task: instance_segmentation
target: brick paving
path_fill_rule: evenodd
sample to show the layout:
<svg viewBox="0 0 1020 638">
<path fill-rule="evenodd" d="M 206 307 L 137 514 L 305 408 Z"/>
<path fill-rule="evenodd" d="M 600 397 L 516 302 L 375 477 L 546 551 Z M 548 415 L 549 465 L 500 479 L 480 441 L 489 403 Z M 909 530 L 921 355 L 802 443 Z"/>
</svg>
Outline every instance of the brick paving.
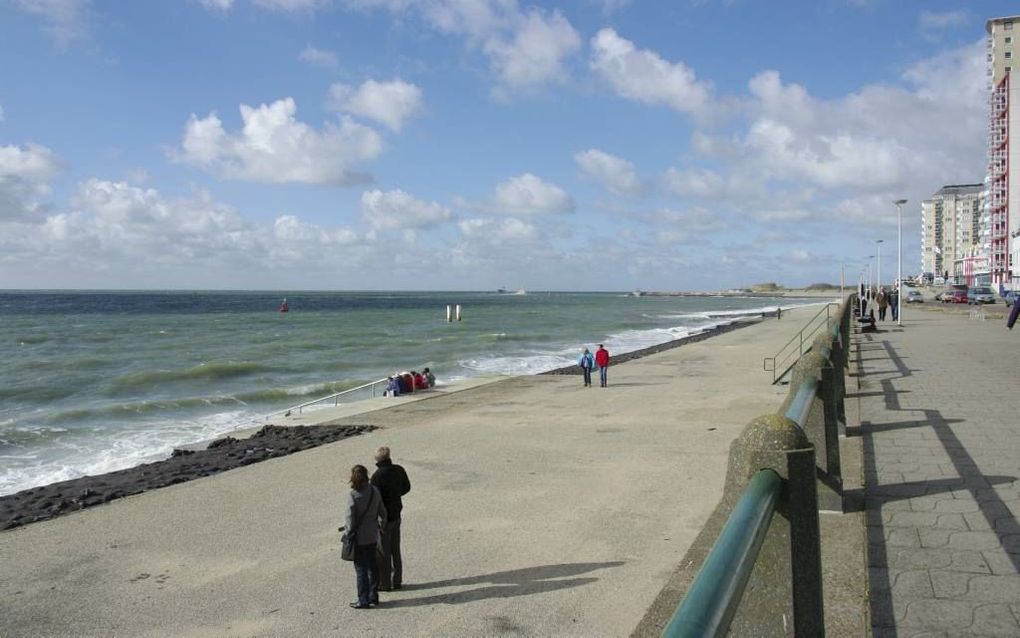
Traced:
<svg viewBox="0 0 1020 638">
<path fill-rule="evenodd" d="M 879 323 L 879 333 L 854 335 L 859 348 L 860 391 L 847 390 L 859 400 L 865 467 L 865 497 L 872 629 L 874 637 L 1020 636 L 1020 398 L 1020 330 L 1008 331 L 1001 320 L 978 320 L 961 311 L 911 308 L 905 315 L 903 329 L 890 322 Z"/>
</svg>

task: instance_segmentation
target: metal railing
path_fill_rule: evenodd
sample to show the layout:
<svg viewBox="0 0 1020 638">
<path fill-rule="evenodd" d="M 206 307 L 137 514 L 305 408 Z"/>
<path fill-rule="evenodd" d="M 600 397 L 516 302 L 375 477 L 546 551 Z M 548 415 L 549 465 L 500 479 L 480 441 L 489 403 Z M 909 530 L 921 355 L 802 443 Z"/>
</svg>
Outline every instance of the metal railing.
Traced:
<svg viewBox="0 0 1020 638">
<path fill-rule="evenodd" d="M 746 487 L 687 595 L 662 633 L 664 638 L 696 638 L 725 636 L 728 632 L 772 519 L 783 485 L 781 477 L 772 469 L 765 469 L 757 472 Z"/>
<path fill-rule="evenodd" d="M 331 400 L 334 400 L 334 407 L 340 404 L 339 397 L 367 389 L 372 387 L 372 397 L 377 396 L 376 387 L 381 384 L 387 384 L 389 380 L 387 377 L 379 380 L 374 381 L 329 395 L 267 414 L 263 419 L 268 419 L 274 416 L 280 415 L 289 416 L 295 411 L 300 414 L 304 408 Z"/>
<path fill-rule="evenodd" d="M 812 339 L 803 340 L 803 335 L 824 313 L 826 320 L 812 329 L 813 334 L 826 325 L 828 343 L 818 343 L 819 352 L 825 360 L 824 367 L 836 371 L 819 377 L 801 370 L 793 376 L 801 380 L 784 414 L 804 436 L 804 449 L 786 449 L 786 460 L 763 461 L 744 488 L 695 579 L 661 634 L 665 638 L 723 637 L 729 633 L 755 566 L 758 561 L 781 499 L 790 526 L 776 538 L 788 533 L 785 543 L 797 550 L 797 557 L 787 554 L 789 562 L 777 571 L 773 562 L 765 573 L 772 574 L 789 570 L 794 636 L 825 636 L 822 596 L 822 578 L 816 480 L 815 449 L 828 447 L 826 442 L 811 443 L 808 430 L 818 431 L 819 414 L 813 411 L 819 399 L 829 403 L 840 400 L 845 389 L 838 379 L 843 373 L 848 336 L 851 300 L 845 300 L 838 311 L 838 321 L 830 322 L 829 305 L 817 314 L 791 343 L 812 345 Z M 826 460 L 827 471 L 839 468 Z M 830 428 L 824 434 L 835 438 L 835 430 Z M 801 354 L 806 351 L 803 345 L 797 345 Z"/>
<path fill-rule="evenodd" d="M 818 331 L 826 327 L 831 316 L 831 310 L 838 305 L 830 301 L 810 319 L 801 330 L 782 346 L 775 356 L 763 358 L 763 370 L 773 372 L 773 384 L 779 382 L 789 371 L 809 348 L 812 340 Z"/>
</svg>

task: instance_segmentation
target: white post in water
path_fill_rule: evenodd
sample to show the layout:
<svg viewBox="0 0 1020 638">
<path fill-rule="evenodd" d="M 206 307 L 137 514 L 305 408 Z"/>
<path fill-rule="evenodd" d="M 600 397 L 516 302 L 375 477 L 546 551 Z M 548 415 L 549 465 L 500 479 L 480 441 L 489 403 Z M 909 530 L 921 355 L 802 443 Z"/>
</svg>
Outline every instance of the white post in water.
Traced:
<svg viewBox="0 0 1020 638">
<path fill-rule="evenodd" d="M 457 303 L 455 311 L 456 319 L 458 322 L 461 321 L 461 305 Z"/>
<path fill-rule="evenodd" d="M 448 304 L 446 307 L 446 321 L 451 323 L 452 319 L 452 310 L 451 305 Z"/>
</svg>

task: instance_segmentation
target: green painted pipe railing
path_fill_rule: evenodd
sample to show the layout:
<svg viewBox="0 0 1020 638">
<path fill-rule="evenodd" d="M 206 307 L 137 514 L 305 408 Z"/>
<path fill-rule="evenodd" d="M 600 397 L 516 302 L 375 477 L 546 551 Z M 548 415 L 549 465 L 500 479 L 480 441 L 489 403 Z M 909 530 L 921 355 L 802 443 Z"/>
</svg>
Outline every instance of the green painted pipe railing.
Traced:
<svg viewBox="0 0 1020 638">
<path fill-rule="evenodd" d="M 792 420 L 802 429 L 806 425 L 809 413 L 811 409 L 813 401 L 816 395 L 818 380 L 814 378 L 809 378 L 803 382 L 785 414 L 786 417 Z"/>
<path fill-rule="evenodd" d="M 755 474 L 741 496 L 706 560 L 679 607 L 663 631 L 662 638 L 696 638 L 725 636 L 736 611 L 766 535 L 783 486 L 782 478 L 772 469 L 762 469 Z"/>
</svg>

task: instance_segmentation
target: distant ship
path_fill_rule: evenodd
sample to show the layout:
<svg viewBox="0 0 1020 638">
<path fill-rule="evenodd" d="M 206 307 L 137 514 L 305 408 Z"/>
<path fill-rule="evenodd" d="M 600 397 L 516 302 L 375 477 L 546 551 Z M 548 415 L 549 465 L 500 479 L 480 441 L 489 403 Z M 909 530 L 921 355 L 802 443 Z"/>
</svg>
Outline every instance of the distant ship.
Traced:
<svg viewBox="0 0 1020 638">
<path fill-rule="evenodd" d="M 525 289 L 510 290 L 504 287 L 500 287 L 495 291 L 499 294 L 527 295 L 527 293 Z"/>
</svg>

